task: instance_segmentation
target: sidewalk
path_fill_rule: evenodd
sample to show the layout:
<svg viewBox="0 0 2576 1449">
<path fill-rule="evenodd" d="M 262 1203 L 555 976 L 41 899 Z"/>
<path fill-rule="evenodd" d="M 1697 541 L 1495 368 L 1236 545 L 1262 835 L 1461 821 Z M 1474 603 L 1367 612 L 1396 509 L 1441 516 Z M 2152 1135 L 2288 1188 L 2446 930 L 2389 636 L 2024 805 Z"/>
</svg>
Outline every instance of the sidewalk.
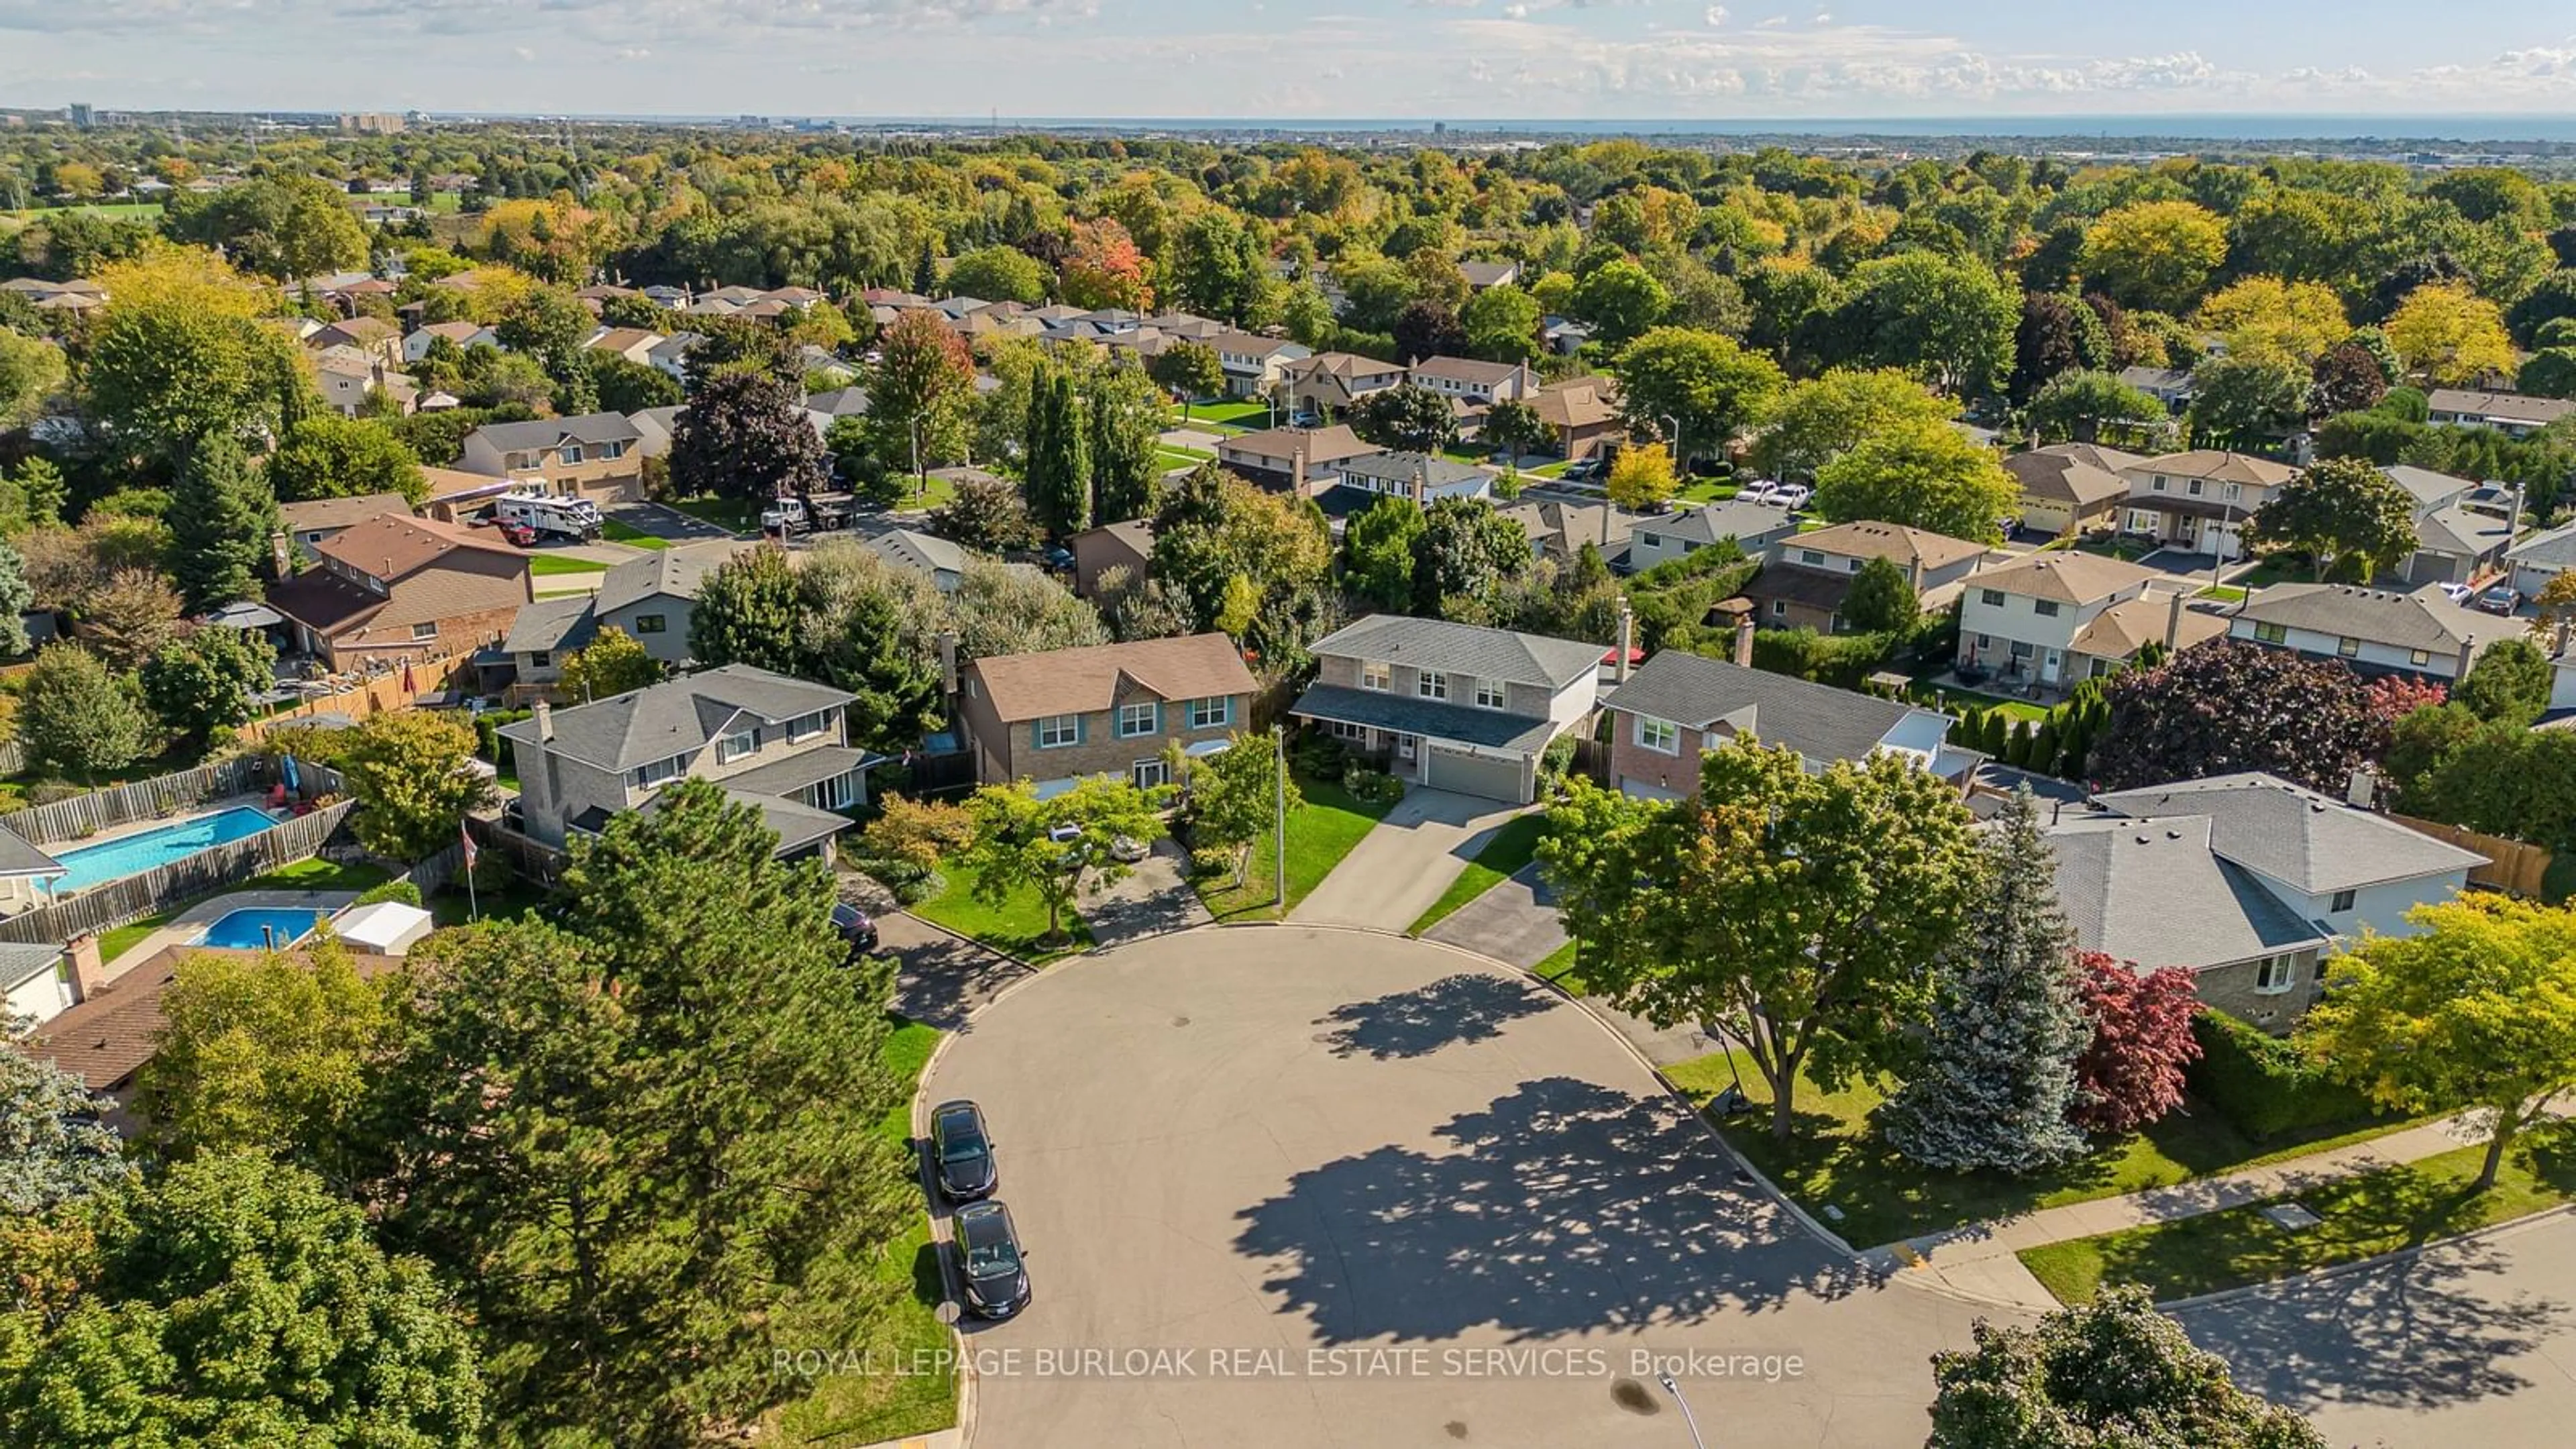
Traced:
<svg viewBox="0 0 2576 1449">
<path fill-rule="evenodd" d="M 2026 1248 L 2192 1217 L 2315 1188 L 2333 1182 L 2417 1161 L 2484 1140 L 2485 1134 L 2457 1116 L 2291 1160 L 2122 1196 L 2074 1203 L 1928 1235 L 1862 1253 L 1863 1260 L 1885 1271 L 1920 1273 L 1960 1293 L 2045 1312 L 2060 1305 L 2014 1256 Z"/>
</svg>

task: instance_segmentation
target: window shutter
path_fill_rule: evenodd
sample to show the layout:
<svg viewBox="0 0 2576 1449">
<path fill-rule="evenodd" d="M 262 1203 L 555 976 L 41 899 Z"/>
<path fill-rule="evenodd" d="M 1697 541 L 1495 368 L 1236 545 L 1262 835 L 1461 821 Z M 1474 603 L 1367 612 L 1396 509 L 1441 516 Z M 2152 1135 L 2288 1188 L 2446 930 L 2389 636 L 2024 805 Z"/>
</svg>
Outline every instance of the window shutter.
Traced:
<svg viewBox="0 0 2576 1449">
<path fill-rule="evenodd" d="M 1148 734 L 1159 735 L 1164 732 L 1164 701 L 1155 701 L 1152 707 L 1152 722 Z"/>
<path fill-rule="evenodd" d="M 1231 726 L 1234 720 L 1234 696 L 1229 695 L 1223 698 L 1223 711 L 1220 723 L 1227 726 Z"/>
<path fill-rule="evenodd" d="M 1079 745 L 1087 742 L 1087 729 L 1088 719 L 1087 715 L 1076 714 L 1076 738 L 1075 743 Z"/>
</svg>

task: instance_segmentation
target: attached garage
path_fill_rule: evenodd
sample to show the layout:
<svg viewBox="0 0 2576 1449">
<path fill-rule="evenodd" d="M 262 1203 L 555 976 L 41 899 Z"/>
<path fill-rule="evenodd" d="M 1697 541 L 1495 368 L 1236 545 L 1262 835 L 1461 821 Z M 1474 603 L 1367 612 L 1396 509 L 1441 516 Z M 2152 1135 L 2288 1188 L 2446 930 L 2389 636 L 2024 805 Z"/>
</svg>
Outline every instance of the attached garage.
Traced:
<svg viewBox="0 0 2576 1449">
<path fill-rule="evenodd" d="M 1526 779 L 1528 763 L 1521 759 L 1477 754 L 1429 741 L 1424 782 L 1426 787 L 1516 803 L 1528 803 L 1533 796 Z"/>
</svg>

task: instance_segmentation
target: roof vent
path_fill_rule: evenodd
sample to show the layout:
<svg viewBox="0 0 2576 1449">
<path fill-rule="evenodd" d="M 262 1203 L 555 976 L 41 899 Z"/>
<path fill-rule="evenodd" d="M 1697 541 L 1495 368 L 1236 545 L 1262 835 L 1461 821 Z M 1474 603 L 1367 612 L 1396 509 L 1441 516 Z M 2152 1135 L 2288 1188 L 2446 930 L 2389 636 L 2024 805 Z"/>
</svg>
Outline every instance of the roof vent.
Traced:
<svg viewBox="0 0 2576 1449">
<path fill-rule="evenodd" d="M 2180 840 L 2182 837 L 2181 831 L 2169 829 L 2166 833 L 2167 840 Z"/>
<path fill-rule="evenodd" d="M 2309 807 L 2312 813 L 2323 813 L 2326 807 L 2322 801 L 2311 801 Z"/>
<path fill-rule="evenodd" d="M 2145 834 L 2140 834 L 2135 837 L 2136 843 L 2143 844 L 2141 845 L 2150 843 L 2151 837 Z"/>
</svg>

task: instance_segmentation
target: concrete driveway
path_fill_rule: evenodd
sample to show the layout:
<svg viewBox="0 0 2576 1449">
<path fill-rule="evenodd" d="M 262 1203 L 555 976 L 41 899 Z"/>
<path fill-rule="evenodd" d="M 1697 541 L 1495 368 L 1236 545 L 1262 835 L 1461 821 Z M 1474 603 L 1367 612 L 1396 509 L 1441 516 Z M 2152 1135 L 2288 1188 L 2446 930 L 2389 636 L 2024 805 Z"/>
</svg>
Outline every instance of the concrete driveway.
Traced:
<svg viewBox="0 0 2576 1449">
<path fill-rule="evenodd" d="M 1358 925 L 1403 932 L 1440 896 L 1497 829 L 1525 807 L 1443 791 L 1414 788 L 1407 794 L 1290 914 L 1289 920 L 1304 923 Z"/>
<path fill-rule="evenodd" d="M 2522 1446 L 2568 1442 L 2576 1414 L 2576 1217 L 2557 1213 L 2359 1269 L 2269 1285 L 2172 1309 L 2195 1340 L 2226 1358 L 2239 1385 L 2309 1414 L 2331 1444 Z"/>
<path fill-rule="evenodd" d="M 900 911 L 875 915 L 881 950 L 897 958 L 898 970 L 893 1009 L 910 1020 L 926 1023 L 946 1033 L 971 1030 L 971 1017 L 1002 990 L 1035 972 L 1016 960 Z"/>
<path fill-rule="evenodd" d="M 1083 897 L 1080 910 L 1098 946 L 1107 947 L 1213 922 L 1213 918 L 1187 880 L 1187 856 L 1178 843 L 1166 837 L 1156 841 L 1150 854 L 1132 867 L 1130 875 L 1096 895 Z"/>
<path fill-rule="evenodd" d="M 1670 1369 L 1713 1442 L 1878 1448 L 1922 1439 L 1933 1350 L 1966 1344 L 1975 1307 L 1832 1256 L 1767 1199 L 1736 1185 L 1731 1158 L 1597 1022 L 1524 978 L 1450 949 L 1385 935 L 1289 925 L 1212 928 L 1152 939 L 1051 972 L 983 1012 L 924 1082 L 925 1100 L 974 1097 L 992 1122 L 1006 1199 L 1028 1250 L 1034 1303 L 1012 1322 L 967 1328 L 976 1372 L 978 1444 L 1330 1446 L 1676 1446 L 1691 1439 L 1654 1373 Z"/>
</svg>

